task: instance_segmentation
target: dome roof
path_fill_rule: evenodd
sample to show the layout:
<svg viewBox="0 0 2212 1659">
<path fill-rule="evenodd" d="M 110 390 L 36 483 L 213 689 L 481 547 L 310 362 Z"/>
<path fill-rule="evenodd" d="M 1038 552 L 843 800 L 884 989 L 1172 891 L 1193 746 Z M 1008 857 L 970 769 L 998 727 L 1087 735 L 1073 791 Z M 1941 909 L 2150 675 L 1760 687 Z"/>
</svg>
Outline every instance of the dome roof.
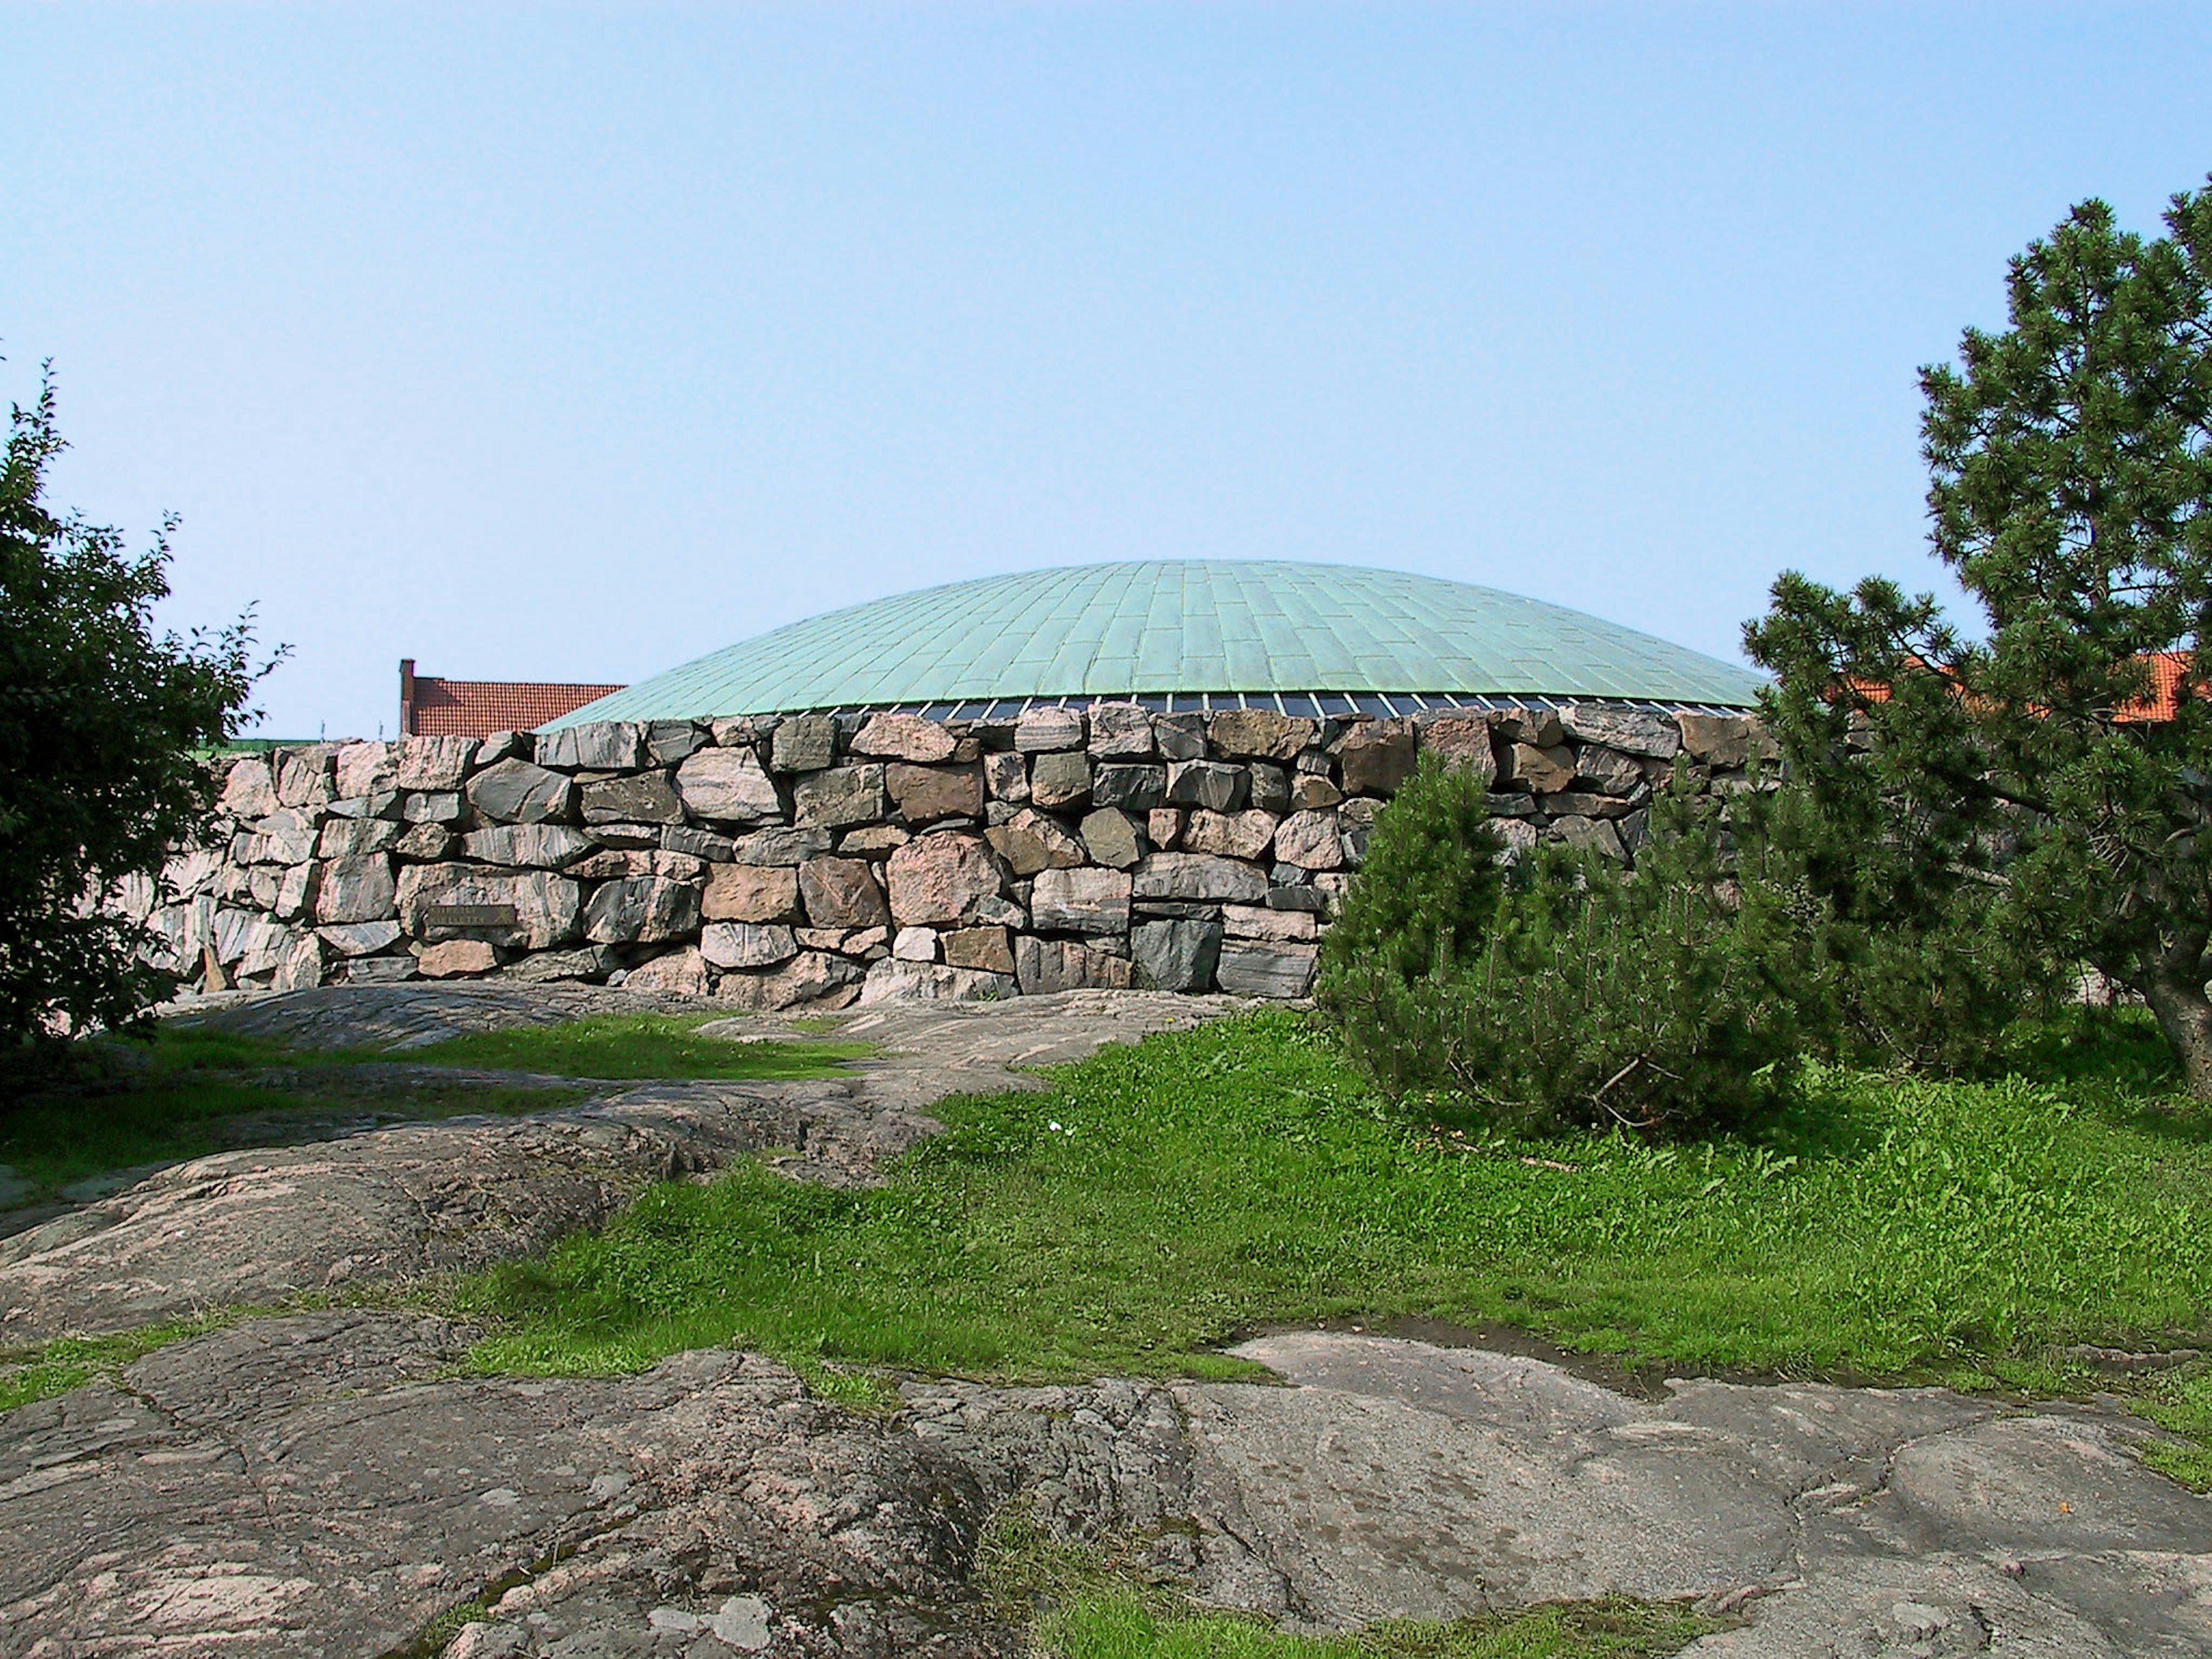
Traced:
<svg viewBox="0 0 2212 1659">
<path fill-rule="evenodd" d="M 888 707 L 918 708 L 940 717 L 977 718 L 989 704 L 1136 698 L 1155 706 L 1191 708 L 1260 700 L 1296 712 L 1385 712 L 1494 699 L 1603 699 L 1728 708 L 1749 706 L 1761 681 L 1749 671 L 1577 611 L 1472 584 L 1358 567 L 1278 562 L 1115 562 L 967 580 L 882 599 L 792 623 L 714 652 L 586 705 L 552 725 Z"/>
</svg>

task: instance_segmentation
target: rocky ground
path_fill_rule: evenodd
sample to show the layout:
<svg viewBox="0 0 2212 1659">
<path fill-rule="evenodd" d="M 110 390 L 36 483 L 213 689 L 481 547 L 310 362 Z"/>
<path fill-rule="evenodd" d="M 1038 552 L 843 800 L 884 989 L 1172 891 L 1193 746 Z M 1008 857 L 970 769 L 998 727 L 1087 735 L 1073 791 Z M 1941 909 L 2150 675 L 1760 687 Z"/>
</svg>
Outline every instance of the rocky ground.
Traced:
<svg viewBox="0 0 2212 1659">
<path fill-rule="evenodd" d="M 1014 1655 L 1023 1644 L 974 1593 L 973 1554 L 988 1517 L 1018 1498 L 1052 1533 L 1134 1538 L 1155 1570 L 1205 1600 L 1310 1628 L 1607 1592 L 1701 1598 L 1747 1617 L 1692 1650 L 1734 1656 L 2193 1655 L 2212 1651 L 2212 1506 L 2146 1469 L 2130 1449 L 2154 1431 L 2110 1404 L 2016 1410 L 1943 1392 L 1682 1382 L 1637 1400 L 1538 1359 L 1355 1332 L 1285 1332 L 1243 1345 L 1277 1383 L 1103 1382 L 1042 1390 L 916 1380 L 895 1413 L 854 1415 L 812 1399 L 786 1368 L 753 1355 L 692 1352 L 630 1378 L 478 1378 L 453 1374 L 469 1331 L 414 1314 L 349 1310 L 257 1318 L 150 1353 L 119 1375 L 0 1419 L 0 1655 L 407 1656 Z M 761 1147 L 789 1147 L 798 1172 L 855 1181 L 927 1128 L 932 1100 L 1207 1012 L 1188 999 L 1091 992 L 1006 1003 L 867 1012 L 887 1056 L 833 1084 L 640 1085 L 534 1120 L 447 1120 L 282 1152 L 204 1158 L 0 1245 L 0 1308 L 24 1335 L 116 1328 L 198 1305 L 494 1259 L 597 1218 L 641 1182 Z M 337 1047 L 588 1011 L 615 994 L 369 988 L 252 1002 L 220 1016 L 252 1030 Z"/>
</svg>

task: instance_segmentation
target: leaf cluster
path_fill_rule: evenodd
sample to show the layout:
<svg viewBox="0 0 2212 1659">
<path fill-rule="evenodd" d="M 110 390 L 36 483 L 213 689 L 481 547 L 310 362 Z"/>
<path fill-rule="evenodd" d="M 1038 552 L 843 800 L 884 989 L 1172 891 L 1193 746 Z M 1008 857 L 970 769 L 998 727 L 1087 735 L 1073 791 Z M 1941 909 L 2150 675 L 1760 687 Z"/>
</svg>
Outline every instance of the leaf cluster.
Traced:
<svg viewBox="0 0 2212 1659">
<path fill-rule="evenodd" d="M 248 620 L 185 640 L 155 629 L 152 608 L 168 593 L 170 520 L 146 553 L 130 556 L 118 531 L 51 512 L 42 499 L 49 470 L 62 450 L 50 374 L 32 407 L 14 406 L 0 471 L 0 1036 L 13 1039 L 120 1024 L 132 1018 L 174 983 L 143 960 L 144 930 L 106 908 L 127 877 L 152 877 L 174 848 L 197 840 L 210 815 L 215 781 L 195 753 L 229 739 L 241 728 L 256 669 Z"/>
</svg>

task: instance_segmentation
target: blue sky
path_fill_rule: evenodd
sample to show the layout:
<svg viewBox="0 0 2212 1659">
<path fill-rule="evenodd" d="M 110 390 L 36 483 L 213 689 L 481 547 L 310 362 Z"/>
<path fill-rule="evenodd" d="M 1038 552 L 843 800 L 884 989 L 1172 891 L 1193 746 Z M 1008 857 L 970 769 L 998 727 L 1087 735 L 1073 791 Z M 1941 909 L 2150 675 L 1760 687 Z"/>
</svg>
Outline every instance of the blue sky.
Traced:
<svg viewBox="0 0 2212 1659">
<path fill-rule="evenodd" d="M 26 400 L 52 356 L 70 452 L 55 498 L 143 536 L 167 508 L 182 514 L 171 623 L 219 623 L 248 603 L 295 654 L 263 688 L 268 732 L 368 735 L 396 720 L 396 659 L 455 676 L 627 681 L 820 609 L 961 576 L 1118 557 L 1294 557 L 1382 565 L 1492 584 L 1586 609 L 1727 657 L 1778 569 L 1938 581 L 1924 549 L 1915 368 L 1952 354 L 1961 326 L 2001 322 L 2003 262 L 2082 197 L 2101 194 L 2140 228 L 2212 168 L 2212 8 L 2197 6 L 0 6 L 9 161 L 0 174 L 0 394 Z"/>
</svg>

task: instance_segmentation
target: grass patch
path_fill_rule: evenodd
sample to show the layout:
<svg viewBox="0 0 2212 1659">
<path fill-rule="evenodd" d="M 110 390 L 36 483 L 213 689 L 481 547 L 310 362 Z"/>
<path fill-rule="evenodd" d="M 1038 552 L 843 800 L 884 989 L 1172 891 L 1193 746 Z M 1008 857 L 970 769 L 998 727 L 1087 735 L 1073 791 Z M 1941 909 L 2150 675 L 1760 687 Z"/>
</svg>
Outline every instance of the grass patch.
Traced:
<svg viewBox="0 0 2212 1659">
<path fill-rule="evenodd" d="M 477 1279 L 463 1295 L 495 1328 L 474 1355 L 483 1369 L 560 1371 L 633 1369 L 687 1346 L 744 1345 L 807 1364 L 896 1367 L 1004 1379 L 1234 1372 L 1239 1363 L 1208 1352 L 1252 1327 L 1337 1317 L 1410 1316 L 1521 1326 L 1567 1346 L 1691 1370 L 1864 1377 L 2025 1376 L 2057 1345 L 2200 1341 L 2212 1304 L 2212 1151 L 2198 1110 L 2091 1079 L 1948 1083 L 1817 1075 L 1804 1116 L 1771 1140 L 1656 1149 L 1623 1137 L 1477 1143 L 1410 1131 L 1373 1101 L 1324 1034 L 1296 1013 L 1279 1011 L 1155 1038 L 1056 1071 L 1050 1091 L 948 1101 L 934 1109 L 948 1132 L 905 1156 L 883 1187 L 854 1193 L 795 1184 L 750 1165 L 711 1185 L 653 1188 L 605 1231 Z"/>
<path fill-rule="evenodd" d="M 1448 1622 L 1394 1620 L 1343 1635 L 1316 1638 L 1287 1635 L 1253 1620 L 1199 1608 L 1145 1562 L 1142 1539 L 1115 1539 L 1096 1543 L 1051 1539 L 1024 1506 L 1014 1505 L 995 1516 L 978 1545 L 975 1582 L 987 1612 L 1003 1624 L 1033 1626 L 1039 1659 L 1641 1659 L 1674 1654 L 1702 1636 L 1743 1622 L 1702 1616 L 1684 1605 L 1611 1597 L 1595 1602 L 1547 1604 L 1511 1613 Z"/>
<path fill-rule="evenodd" d="M 111 1336 L 59 1339 L 33 1347 L 0 1352 L 0 1413 L 69 1391 L 100 1377 L 114 1376 L 146 1354 L 179 1340 L 218 1329 L 233 1322 L 234 1315 L 221 1314 L 185 1321 L 169 1322 Z"/>
</svg>

